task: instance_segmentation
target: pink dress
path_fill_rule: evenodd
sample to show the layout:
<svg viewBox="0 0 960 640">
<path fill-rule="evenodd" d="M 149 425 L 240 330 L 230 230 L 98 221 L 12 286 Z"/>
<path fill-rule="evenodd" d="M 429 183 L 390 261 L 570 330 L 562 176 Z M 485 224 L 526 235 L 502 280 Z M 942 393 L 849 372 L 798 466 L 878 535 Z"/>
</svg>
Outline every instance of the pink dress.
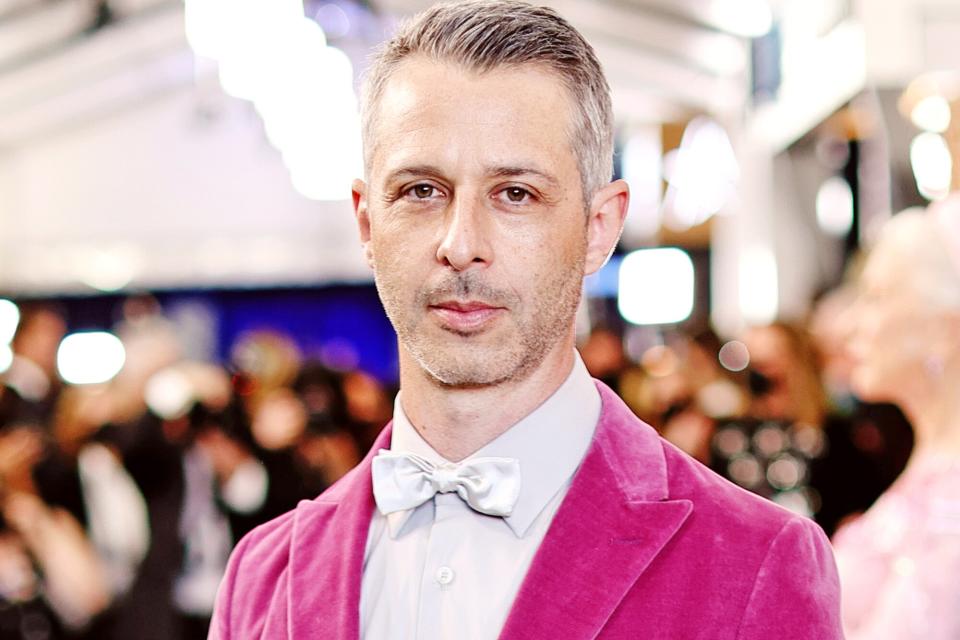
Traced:
<svg viewBox="0 0 960 640">
<path fill-rule="evenodd" d="M 833 540 L 841 582 L 843 620 L 848 640 L 960 640 L 960 457 L 935 454 L 914 454 L 904 472 L 862 517 L 838 531 Z"/>
</svg>

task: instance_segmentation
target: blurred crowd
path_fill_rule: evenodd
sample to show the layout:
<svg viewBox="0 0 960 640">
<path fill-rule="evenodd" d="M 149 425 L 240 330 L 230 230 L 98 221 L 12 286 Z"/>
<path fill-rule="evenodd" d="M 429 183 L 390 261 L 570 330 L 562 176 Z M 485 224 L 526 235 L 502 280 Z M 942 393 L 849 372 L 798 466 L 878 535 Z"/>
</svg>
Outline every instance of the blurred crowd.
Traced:
<svg viewBox="0 0 960 640">
<path fill-rule="evenodd" d="M 304 355 L 289 336 L 269 329 L 241 335 L 224 364 L 188 360 L 176 329 L 152 298 L 128 299 L 116 330 L 127 355 L 121 372 L 104 384 L 68 385 L 57 374 L 56 354 L 67 327 L 57 306 L 23 303 L 10 366 L 0 377 L 0 639 L 94 638 L 205 639 L 216 592 L 233 545 L 250 529 L 321 493 L 357 463 L 392 414 L 395 391 L 361 370 L 341 370 Z M 960 619 L 931 609 L 941 593 L 949 609 L 957 591 L 940 579 L 960 568 L 960 548 L 954 537 L 960 524 L 960 428 L 957 386 L 960 382 L 960 201 L 953 199 L 948 234 L 930 212 L 898 214 L 862 270 L 855 264 L 846 283 L 819 298 L 805 322 L 756 325 L 726 343 L 708 330 L 690 333 L 677 328 L 594 328 L 579 346 L 587 367 L 668 440 L 736 484 L 817 521 L 834 540 L 844 586 L 847 628 L 852 637 L 952 637 Z M 880 619 L 884 628 L 895 621 L 932 634 L 886 636 L 865 625 Z"/>
<path fill-rule="evenodd" d="M 608 329 L 594 329 L 581 350 L 589 370 L 613 387 L 638 415 L 658 429 L 665 438 L 718 473 L 742 487 L 766 497 L 797 513 L 813 518 L 831 535 L 843 521 L 865 511 L 902 471 L 912 448 L 912 432 L 902 413 L 894 405 L 867 403 L 856 397 L 850 387 L 848 357 L 842 341 L 837 339 L 842 317 L 835 308 L 843 290 L 824 296 L 805 325 L 782 322 L 750 327 L 740 338 L 724 343 L 709 329 L 692 335 L 678 331 L 664 333 L 651 345 L 643 345 L 633 359 L 625 353 L 624 341 Z"/>
<path fill-rule="evenodd" d="M 116 332 L 127 351 L 123 370 L 106 384 L 68 385 L 57 376 L 56 351 L 66 331 L 65 319 L 55 306 L 24 304 L 12 346 L 14 361 L 0 379 L 0 638 L 205 639 L 217 588 L 233 545 L 248 530 L 295 507 L 299 500 L 313 498 L 355 465 L 392 413 L 392 392 L 365 372 L 335 370 L 304 356 L 290 338 L 274 331 L 255 331 L 239 338 L 226 365 L 186 360 L 176 330 L 153 301 L 129 299 Z"/>
</svg>

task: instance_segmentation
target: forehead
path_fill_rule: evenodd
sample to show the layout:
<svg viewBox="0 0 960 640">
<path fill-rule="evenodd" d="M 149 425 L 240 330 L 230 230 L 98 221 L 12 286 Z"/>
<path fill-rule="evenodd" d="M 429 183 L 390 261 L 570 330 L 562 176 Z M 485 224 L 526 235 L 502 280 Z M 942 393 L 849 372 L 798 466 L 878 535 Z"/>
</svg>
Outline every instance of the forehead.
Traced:
<svg viewBox="0 0 960 640">
<path fill-rule="evenodd" d="M 371 152 L 368 156 L 368 171 L 381 165 L 392 165 L 398 162 L 462 162 L 467 159 L 488 162 L 537 162 L 552 165 L 575 165 L 570 138 L 572 110 L 567 88 L 555 73 L 539 65 L 515 65 L 477 72 L 452 63 L 436 61 L 416 54 L 401 62 L 385 85 L 371 125 Z"/>
</svg>

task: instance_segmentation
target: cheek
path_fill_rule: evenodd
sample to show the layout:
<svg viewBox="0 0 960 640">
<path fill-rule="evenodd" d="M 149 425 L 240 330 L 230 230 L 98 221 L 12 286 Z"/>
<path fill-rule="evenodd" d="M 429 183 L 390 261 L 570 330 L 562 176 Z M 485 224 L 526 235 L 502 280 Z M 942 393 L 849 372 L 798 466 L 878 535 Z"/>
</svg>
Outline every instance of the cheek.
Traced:
<svg viewBox="0 0 960 640">
<path fill-rule="evenodd" d="M 417 234 L 400 230 L 384 230 L 372 235 L 370 246 L 376 270 L 383 276 L 387 276 L 393 279 L 401 279 L 404 275 L 420 269 L 424 264 L 429 264 L 430 252 L 423 240 L 417 237 Z"/>
</svg>

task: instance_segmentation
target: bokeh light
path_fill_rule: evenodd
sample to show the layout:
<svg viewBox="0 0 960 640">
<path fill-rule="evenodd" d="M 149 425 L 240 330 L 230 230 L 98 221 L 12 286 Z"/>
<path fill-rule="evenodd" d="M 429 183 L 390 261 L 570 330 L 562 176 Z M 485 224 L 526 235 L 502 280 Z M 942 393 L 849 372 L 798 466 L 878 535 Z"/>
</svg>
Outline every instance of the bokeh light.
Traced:
<svg viewBox="0 0 960 640">
<path fill-rule="evenodd" d="M 742 36 L 753 38 L 761 37 L 769 32 L 773 24 L 773 15 L 772 10 L 767 0 L 716 0 L 706 7 L 712 18 L 725 29 Z"/>
<path fill-rule="evenodd" d="M 351 180 L 362 173 L 359 112 L 353 89 L 354 67 L 345 52 L 327 45 L 326 34 L 318 23 L 304 16 L 302 3 L 296 0 L 250 0 L 237 4 L 220 1 L 187 0 L 186 6 L 187 38 L 196 54 L 216 61 L 221 85 L 229 95 L 252 102 L 263 123 L 268 140 L 279 151 L 290 174 L 292 186 L 302 195 L 313 200 L 343 200 L 349 198 Z"/>
<path fill-rule="evenodd" d="M 89 331 L 67 335 L 61 342 L 57 352 L 57 367 L 60 377 L 66 382 L 72 384 L 95 384 L 107 382 L 117 375 L 123 367 L 126 356 L 124 347 L 120 339 L 111 333 L 99 331 Z"/>
<path fill-rule="evenodd" d="M 689 317 L 693 309 L 694 299 L 694 267 L 689 255 L 680 249 L 672 248 L 641 249 L 626 255 L 621 264 L 619 282 L 618 307 L 623 318 L 632 323 L 639 325 L 668 324 L 681 322 Z"/>
<path fill-rule="evenodd" d="M 950 126 L 951 112 L 949 102 L 942 95 L 930 95 L 918 101 L 911 111 L 910 118 L 914 125 L 923 130 L 936 133 L 943 133 Z"/>
<path fill-rule="evenodd" d="M 709 118 L 697 117 L 690 122 L 684 131 L 679 148 L 665 155 L 663 172 L 669 184 L 664 204 L 665 208 L 664 223 L 674 229 L 683 230 L 703 223 L 723 208 L 735 194 L 740 175 L 740 167 L 726 131 L 717 123 Z"/>
<path fill-rule="evenodd" d="M 11 342 L 15 334 L 20 318 L 20 314 L 18 306 L 12 301 L 5 299 L 0 299 L 0 346 L 7 345 Z"/>
<path fill-rule="evenodd" d="M 852 227 L 854 216 L 854 199 L 850 185 L 843 177 L 833 176 L 823 182 L 817 193 L 815 206 L 818 224 L 825 233 L 834 236 L 841 237 L 847 234 Z"/>
<path fill-rule="evenodd" d="M 739 341 L 729 341 L 722 346 L 718 354 L 718 358 L 721 365 L 726 369 L 733 372 L 738 372 L 746 369 L 750 361 L 749 351 L 744 343 Z"/>
<path fill-rule="evenodd" d="M 926 198 L 930 200 L 938 200 L 944 198 L 949 193 L 952 170 L 952 161 L 949 148 L 942 135 L 925 131 L 914 138 L 910 146 L 910 160 L 919 192 Z"/>
</svg>

